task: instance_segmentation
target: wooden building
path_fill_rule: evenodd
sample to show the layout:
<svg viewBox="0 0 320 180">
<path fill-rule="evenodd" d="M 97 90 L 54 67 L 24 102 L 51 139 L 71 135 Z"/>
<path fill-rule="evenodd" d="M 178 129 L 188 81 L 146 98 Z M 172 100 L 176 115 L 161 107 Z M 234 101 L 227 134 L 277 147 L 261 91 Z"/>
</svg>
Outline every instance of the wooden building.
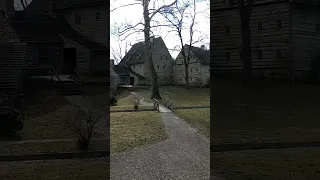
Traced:
<svg viewBox="0 0 320 180">
<path fill-rule="evenodd" d="M 285 0 L 255 0 L 252 11 L 250 25 L 252 36 L 251 44 L 252 52 L 252 65 L 254 70 L 262 73 L 269 72 L 282 73 L 299 76 L 310 73 L 314 70 L 320 72 L 316 64 L 320 61 L 318 53 L 320 50 L 320 11 L 318 1 L 313 1 L 295 0 L 291 1 Z M 227 71 L 238 71 L 242 69 L 242 62 L 240 55 L 242 49 L 240 20 L 240 16 L 236 1 L 232 0 L 215 0 L 211 2 L 211 31 L 212 41 L 211 54 L 212 58 L 211 63 L 212 72 Z"/>
</svg>

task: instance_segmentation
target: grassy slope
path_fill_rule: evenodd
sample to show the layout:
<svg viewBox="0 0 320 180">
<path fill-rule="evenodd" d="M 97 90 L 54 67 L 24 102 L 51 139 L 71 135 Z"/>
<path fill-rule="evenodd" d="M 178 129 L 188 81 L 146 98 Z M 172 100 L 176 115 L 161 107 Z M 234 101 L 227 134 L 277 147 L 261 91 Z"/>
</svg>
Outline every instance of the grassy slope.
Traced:
<svg viewBox="0 0 320 180">
<path fill-rule="evenodd" d="M 129 150 L 135 147 L 146 145 L 165 140 L 167 137 L 165 131 L 163 122 L 162 122 L 160 114 L 155 112 L 138 112 L 124 113 L 111 113 L 110 123 L 111 153 L 113 155 L 120 152 Z"/>
</svg>

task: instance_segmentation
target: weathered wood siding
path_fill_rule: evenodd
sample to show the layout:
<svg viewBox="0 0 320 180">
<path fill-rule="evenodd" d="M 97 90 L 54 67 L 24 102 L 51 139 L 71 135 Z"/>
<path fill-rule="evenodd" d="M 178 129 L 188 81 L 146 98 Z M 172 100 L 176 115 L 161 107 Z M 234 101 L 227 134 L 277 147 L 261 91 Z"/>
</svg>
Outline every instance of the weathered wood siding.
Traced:
<svg viewBox="0 0 320 180">
<path fill-rule="evenodd" d="M 105 6 L 89 6 L 91 7 L 86 7 L 74 8 L 66 10 L 62 12 L 69 23 L 76 31 L 84 35 L 90 39 L 97 42 L 101 43 L 108 47 L 109 41 L 109 36 L 108 25 L 110 14 L 107 7 Z M 77 24 L 75 21 L 75 16 L 77 12 L 81 17 L 81 23 Z M 96 13 L 100 13 L 100 20 L 96 20 Z"/>
<path fill-rule="evenodd" d="M 298 5 L 297 3 L 292 10 L 292 44 L 293 52 L 292 56 L 293 60 L 293 68 L 298 71 L 311 70 L 312 61 L 320 58 L 319 54 L 320 50 L 320 15 L 319 8 L 308 6 Z M 317 30 L 317 25 L 319 26 L 318 33 Z"/>
<path fill-rule="evenodd" d="M 252 33 L 252 63 L 254 69 L 264 69 L 287 68 L 290 61 L 290 12 L 289 14 L 290 7 L 289 3 L 280 3 L 276 4 L 268 4 L 261 6 L 257 6 L 253 7 L 250 26 Z M 240 18 L 238 9 L 230 9 L 228 10 L 211 11 L 212 20 L 211 23 L 212 49 L 211 47 L 212 59 L 211 66 L 213 71 L 234 70 L 242 70 L 242 62 L 239 53 L 242 49 Z M 281 58 L 277 58 L 277 52 L 281 52 Z M 281 21 L 281 28 L 278 28 L 278 25 L 277 21 Z M 259 24 L 262 24 L 262 30 L 259 32 Z M 229 34 L 226 32 L 229 26 L 230 30 Z"/>
<path fill-rule="evenodd" d="M 77 67 L 77 71 L 80 73 L 90 73 L 90 50 L 83 46 L 65 37 L 62 37 L 62 38 L 65 42 L 64 47 L 67 48 L 76 48 Z"/>
</svg>

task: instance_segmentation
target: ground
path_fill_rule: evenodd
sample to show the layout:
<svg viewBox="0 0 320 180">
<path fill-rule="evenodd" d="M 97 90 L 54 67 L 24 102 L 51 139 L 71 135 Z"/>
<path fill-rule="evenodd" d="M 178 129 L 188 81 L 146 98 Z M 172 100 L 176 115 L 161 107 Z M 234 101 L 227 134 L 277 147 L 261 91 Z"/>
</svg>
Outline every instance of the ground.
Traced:
<svg viewBox="0 0 320 180">
<path fill-rule="evenodd" d="M 50 160 L 42 161 L 44 160 L 34 161 L 12 162 L 0 162 L 0 179 L 7 180 L 32 180 L 36 179 L 47 180 L 55 180 L 59 179 L 68 180 L 87 180 L 91 179 L 100 180 L 106 180 L 110 175 L 109 167 L 109 163 L 101 159 L 71 159 L 69 160 Z"/>
<path fill-rule="evenodd" d="M 213 78 L 212 93 L 214 96 L 212 106 L 211 131 L 212 129 L 211 145 L 222 144 L 255 143 L 286 142 L 301 142 L 318 141 L 320 137 L 320 112 L 318 108 L 320 86 L 308 84 L 289 84 L 282 81 L 268 80 L 264 79 L 257 82 L 257 84 L 250 87 L 242 87 L 241 80 L 233 77 L 225 77 Z M 260 179 L 264 180 L 273 179 L 317 179 L 320 174 L 318 169 L 320 163 L 319 159 L 320 153 L 319 148 L 306 148 L 304 149 L 260 150 L 252 151 L 211 153 L 212 171 L 223 175 L 228 179 Z"/>
<path fill-rule="evenodd" d="M 24 124 L 24 129 L 15 136 L 9 139 L 1 138 L 0 140 L 18 140 L 15 144 L 11 143 L 1 143 L 0 154 L 5 155 L 13 155 L 24 154 L 65 152 L 76 151 L 77 149 L 75 141 L 65 141 L 75 139 L 79 136 L 73 131 L 71 126 L 67 124 L 67 120 L 73 119 L 78 112 L 78 108 L 72 105 L 64 98 L 57 93 L 56 90 L 48 88 L 43 89 L 35 88 L 28 86 L 26 93 L 26 118 Z M 94 103 L 107 108 L 108 100 L 105 95 L 106 91 L 99 91 L 98 87 L 93 88 L 89 86 L 85 95 L 86 98 Z M 105 140 L 109 138 L 109 133 L 103 133 L 99 132 L 93 132 L 93 137 L 97 142 L 92 145 L 91 149 L 107 149 L 109 143 Z M 19 140 L 27 140 L 20 144 Z"/>
<path fill-rule="evenodd" d="M 118 113 L 110 113 L 110 136 L 111 154 L 113 155 L 123 151 L 127 151 L 139 146 L 143 146 L 165 140 L 167 137 L 161 117 L 160 113 L 154 112 L 122 112 Z"/>
<path fill-rule="evenodd" d="M 174 113 L 183 119 L 194 127 L 199 130 L 199 132 L 203 134 L 207 137 L 211 136 L 210 135 L 210 109 L 208 108 L 205 108 L 201 109 L 191 109 L 175 110 Z"/>
<path fill-rule="evenodd" d="M 186 89 L 185 87 L 181 86 L 162 86 L 164 87 L 160 87 L 160 95 L 164 98 L 168 99 L 173 102 L 174 109 L 175 107 L 196 106 L 203 106 L 205 105 L 210 106 L 210 89 L 208 88 L 202 88 L 190 87 L 190 89 Z M 150 99 L 150 91 L 148 90 L 139 90 L 140 96 L 141 94 L 144 98 L 146 102 L 152 102 Z"/>
</svg>

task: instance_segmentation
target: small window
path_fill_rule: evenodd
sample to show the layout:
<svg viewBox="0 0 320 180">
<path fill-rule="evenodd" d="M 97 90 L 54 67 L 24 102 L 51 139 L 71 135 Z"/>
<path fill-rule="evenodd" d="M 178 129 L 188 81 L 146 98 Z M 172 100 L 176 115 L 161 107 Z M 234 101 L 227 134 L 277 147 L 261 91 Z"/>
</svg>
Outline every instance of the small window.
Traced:
<svg viewBox="0 0 320 180">
<path fill-rule="evenodd" d="M 167 55 L 166 57 L 165 57 L 167 61 L 168 59 Z"/>
<path fill-rule="evenodd" d="M 166 80 L 167 79 L 166 75 L 164 79 Z"/>
<path fill-rule="evenodd" d="M 49 59 L 48 52 L 44 50 L 40 50 L 39 53 L 39 63 L 41 64 L 45 64 L 49 63 Z"/>
<path fill-rule="evenodd" d="M 192 68 L 190 68 L 190 72 L 192 72 Z"/>
<path fill-rule="evenodd" d="M 196 68 L 196 71 L 199 71 L 199 68 Z"/>
<path fill-rule="evenodd" d="M 80 13 L 75 13 L 75 24 L 80 24 L 81 22 L 81 17 Z"/>
<path fill-rule="evenodd" d="M 231 57 L 230 52 L 226 52 L 226 62 L 229 63 L 231 59 Z"/>
<path fill-rule="evenodd" d="M 226 35 L 229 35 L 230 33 L 230 26 L 226 26 Z"/>
<path fill-rule="evenodd" d="M 316 24 L 316 32 L 320 32 L 320 24 Z"/>
<path fill-rule="evenodd" d="M 157 66 L 158 70 L 160 67 L 158 64 Z"/>
<path fill-rule="evenodd" d="M 262 59 L 262 51 L 260 50 L 259 49 L 257 55 L 258 53 L 258 58 L 261 59 Z"/>
<path fill-rule="evenodd" d="M 277 52 L 277 58 L 281 58 L 282 57 L 282 53 L 280 49 L 278 49 Z"/>
<path fill-rule="evenodd" d="M 192 80 L 192 77 L 190 77 L 190 80 Z"/>
<path fill-rule="evenodd" d="M 140 68 L 142 68 L 142 65 L 140 63 Z"/>
<path fill-rule="evenodd" d="M 96 14 L 96 20 L 98 20 L 98 22 L 101 18 L 101 14 L 102 13 L 98 12 Z"/>
<path fill-rule="evenodd" d="M 163 60 L 163 56 L 161 56 L 161 60 Z"/>
<path fill-rule="evenodd" d="M 181 81 L 183 81 L 183 78 L 181 78 Z"/>
<path fill-rule="evenodd" d="M 277 28 L 280 29 L 282 28 L 282 22 L 283 21 L 279 20 L 275 23 L 277 23 Z"/>
<path fill-rule="evenodd" d="M 182 69 L 180 69 L 181 74 L 182 73 Z"/>
<path fill-rule="evenodd" d="M 165 65 L 163 65 L 163 69 L 165 69 Z"/>
<path fill-rule="evenodd" d="M 261 33 L 262 31 L 262 23 L 259 23 L 258 26 L 258 32 Z"/>
</svg>

